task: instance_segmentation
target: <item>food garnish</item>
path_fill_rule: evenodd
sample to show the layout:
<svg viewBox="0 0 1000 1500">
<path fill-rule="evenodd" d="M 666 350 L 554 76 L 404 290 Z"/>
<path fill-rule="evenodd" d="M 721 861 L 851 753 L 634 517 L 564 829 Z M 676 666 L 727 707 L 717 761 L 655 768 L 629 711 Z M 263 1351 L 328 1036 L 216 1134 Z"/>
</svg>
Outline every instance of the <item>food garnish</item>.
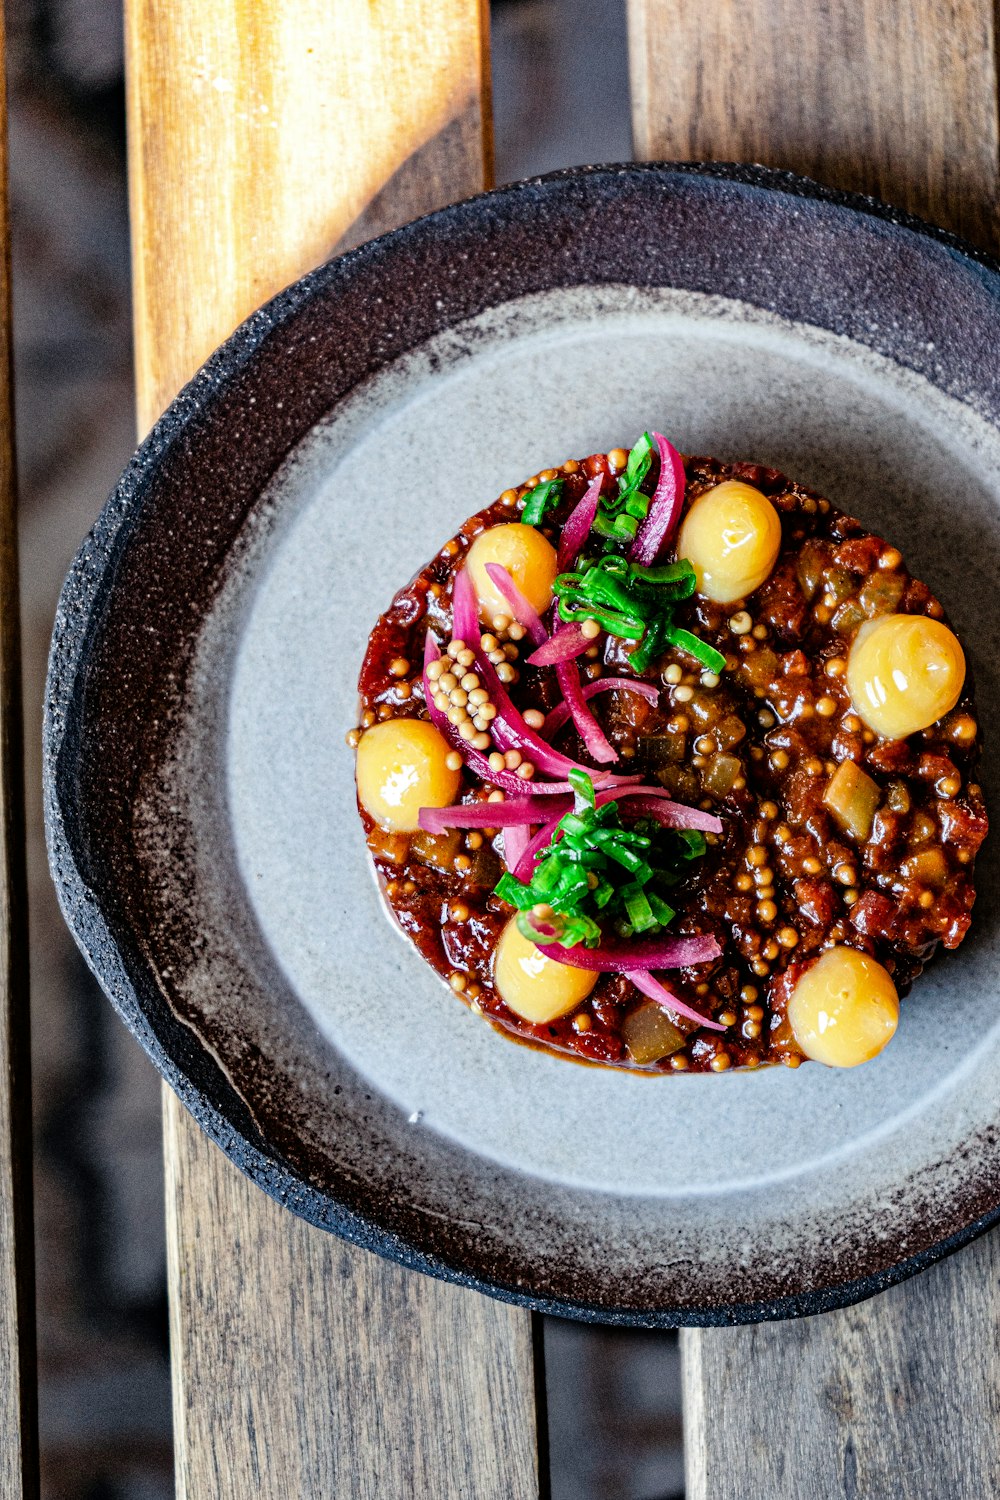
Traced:
<svg viewBox="0 0 1000 1500">
<path fill-rule="evenodd" d="M 349 737 L 358 749 L 358 791 L 368 839 L 390 907 L 422 953 L 475 1010 L 518 1038 L 596 1062 L 660 1072 L 715 1071 L 810 1059 L 841 1068 L 874 1058 L 896 1031 L 899 999 L 938 945 L 957 947 L 971 922 L 973 860 L 988 826 L 974 772 L 979 740 L 961 647 L 928 589 L 908 574 L 899 551 L 772 469 L 683 457 L 661 433 L 649 431 L 632 447 L 542 471 L 470 522 L 398 597 L 373 634 L 361 679 L 362 726 Z"/>
</svg>

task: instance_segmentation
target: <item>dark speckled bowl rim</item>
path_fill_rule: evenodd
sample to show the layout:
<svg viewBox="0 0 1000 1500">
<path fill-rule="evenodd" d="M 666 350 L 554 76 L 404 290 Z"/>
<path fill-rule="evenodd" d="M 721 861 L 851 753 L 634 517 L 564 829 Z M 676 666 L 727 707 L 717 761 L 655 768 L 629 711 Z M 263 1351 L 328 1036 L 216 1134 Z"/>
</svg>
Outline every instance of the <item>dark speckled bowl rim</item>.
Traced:
<svg viewBox="0 0 1000 1500">
<path fill-rule="evenodd" d="M 43 733 L 45 821 L 50 864 L 64 916 L 86 960 L 125 1023 L 197 1122 L 237 1167 L 270 1196 L 311 1223 L 411 1268 L 538 1311 L 594 1322 L 652 1326 L 721 1326 L 811 1315 L 855 1303 L 904 1280 L 969 1243 L 1000 1220 L 999 1204 L 929 1247 L 887 1268 L 819 1290 L 805 1290 L 773 1300 L 678 1308 L 617 1307 L 541 1297 L 480 1276 L 385 1231 L 329 1193 L 315 1189 L 264 1140 L 242 1102 L 199 1038 L 175 1019 L 168 1043 L 154 1026 L 109 927 L 77 865 L 84 831 L 79 809 L 59 793 L 80 749 L 82 688 L 94 619 L 128 534 L 131 514 L 154 479 L 160 460 L 235 373 L 248 365 L 273 329 L 297 312 L 346 265 L 355 274 L 374 263 L 385 246 L 448 233 L 451 224 L 488 217 L 495 208 L 563 185 L 577 205 L 592 183 L 606 188 L 610 179 L 633 184 L 649 174 L 696 178 L 758 189 L 782 199 L 808 199 L 933 243 L 992 277 L 1000 278 L 1000 262 L 949 233 L 870 198 L 832 190 L 793 174 L 753 165 L 726 163 L 632 163 L 575 168 L 482 194 L 428 216 L 322 266 L 286 288 L 244 322 L 212 356 L 167 409 L 135 455 L 75 560 L 60 600 L 53 635 Z"/>
</svg>

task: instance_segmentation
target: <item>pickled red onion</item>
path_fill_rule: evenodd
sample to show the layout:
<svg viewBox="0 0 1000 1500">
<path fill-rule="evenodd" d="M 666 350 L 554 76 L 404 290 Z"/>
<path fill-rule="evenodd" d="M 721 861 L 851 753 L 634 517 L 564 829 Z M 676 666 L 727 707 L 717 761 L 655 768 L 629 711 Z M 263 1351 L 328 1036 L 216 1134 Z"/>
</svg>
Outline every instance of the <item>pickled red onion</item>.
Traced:
<svg viewBox="0 0 1000 1500">
<path fill-rule="evenodd" d="M 568 518 L 563 528 L 558 549 L 557 568 L 560 573 L 566 572 L 575 560 L 589 534 L 595 518 L 601 492 L 603 476 L 599 474 L 592 482 Z"/>
<path fill-rule="evenodd" d="M 595 643 L 583 633 L 580 626 L 572 624 L 562 627 L 542 643 L 527 659 L 530 665 L 538 667 L 552 665 L 577 657 Z"/>
<path fill-rule="evenodd" d="M 497 589 L 509 606 L 515 619 L 523 626 L 536 646 L 540 646 L 549 639 L 548 632 L 537 612 L 518 587 L 507 569 L 498 563 L 487 563 L 485 570 Z"/>
<path fill-rule="evenodd" d="M 655 432 L 650 434 L 658 446 L 660 458 L 660 473 L 646 518 L 641 524 L 629 552 L 629 561 L 649 567 L 654 563 L 660 551 L 673 532 L 679 519 L 685 490 L 686 478 L 683 462 L 679 453 L 662 434 Z"/>
<path fill-rule="evenodd" d="M 520 824 L 507 827 L 504 831 L 503 838 L 503 849 L 505 862 L 509 871 L 514 872 L 529 844 L 530 838 L 530 825 Z"/>
<path fill-rule="evenodd" d="M 655 706 L 659 697 L 659 690 L 651 684 L 636 678 L 604 678 L 583 686 L 582 690 L 585 700 L 604 691 L 615 690 L 632 691 L 644 697 Z M 563 703 L 556 706 L 547 716 L 540 732 L 546 738 L 550 737 L 570 719 L 569 707 Z"/>
<path fill-rule="evenodd" d="M 624 970 L 628 979 L 643 993 L 663 1007 L 683 1016 L 710 1030 L 723 1031 L 727 1028 L 718 1022 L 702 1015 L 687 1005 L 657 981 L 647 970 L 640 969 Z"/>
<path fill-rule="evenodd" d="M 621 972 L 630 976 L 637 972 L 648 978 L 647 968 L 680 968 L 707 962 L 719 956 L 721 950 L 715 939 L 709 936 L 694 937 L 656 938 L 641 942 L 602 943 L 596 950 L 578 946 L 567 948 L 551 943 L 545 945 L 544 953 L 560 962 L 575 967 L 604 972 Z"/>
<path fill-rule="evenodd" d="M 420 827 L 429 833 L 440 833 L 452 828 L 472 828 L 495 827 L 499 828 L 528 827 L 538 822 L 541 815 L 538 802 L 530 798 L 508 798 L 501 802 L 478 801 L 473 803 L 419 809 Z M 567 798 L 565 802 L 546 804 L 546 812 L 559 807 L 559 817 L 572 808 L 572 801 Z"/>
<path fill-rule="evenodd" d="M 557 678 L 574 724 L 587 750 L 596 762 L 606 764 L 619 759 L 618 753 L 607 739 L 602 729 L 588 708 L 582 689 L 579 672 L 575 661 L 559 661 L 556 665 Z"/>
</svg>

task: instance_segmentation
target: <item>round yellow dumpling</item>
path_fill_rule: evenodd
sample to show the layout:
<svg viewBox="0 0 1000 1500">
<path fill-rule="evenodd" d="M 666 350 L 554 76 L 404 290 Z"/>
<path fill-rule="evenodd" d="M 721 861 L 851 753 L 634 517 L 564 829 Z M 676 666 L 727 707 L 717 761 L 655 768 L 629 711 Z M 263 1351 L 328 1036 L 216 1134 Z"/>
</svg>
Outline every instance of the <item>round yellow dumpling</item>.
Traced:
<svg viewBox="0 0 1000 1500">
<path fill-rule="evenodd" d="M 436 727 L 428 721 L 414 718 L 397 718 L 377 723 L 363 734 L 356 752 L 356 781 L 360 804 L 382 828 L 392 832 L 413 832 L 419 828 L 418 814 L 421 807 L 446 807 L 456 799 L 462 772 L 450 769 L 447 763 L 451 748 Z"/>
<path fill-rule="evenodd" d="M 519 523 L 497 525 L 483 532 L 473 542 L 467 555 L 467 565 L 482 615 L 488 619 L 498 615 L 511 616 L 511 607 L 499 592 L 486 571 L 486 564 L 498 564 L 506 568 L 517 587 L 539 615 L 548 607 L 552 597 L 552 585 L 557 573 L 557 554 L 547 539 L 533 526 Z"/>
<path fill-rule="evenodd" d="M 961 695 L 966 671 L 963 649 L 953 632 L 942 622 L 919 615 L 890 615 L 865 623 L 858 631 L 849 653 L 846 676 L 853 707 L 868 727 L 884 738 L 903 739 L 933 724 L 953 708 Z"/>
<path fill-rule="evenodd" d="M 781 524 L 777 511 L 761 490 L 741 481 L 729 480 L 721 483 L 698 498 L 687 513 L 679 533 L 677 555 L 690 561 L 697 575 L 697 590 L 706 598 L 719 604 L 728 604 L 752 594 L 767 578 L 774 567 L 781 545 Z"/>
<path fill-rule="evenodd" d="M 571 967 L 547 956 L 545 951 L 523 936 L 514 917 L 508 922 L 496 947 L 494 981 L 498 992 L 507 1006 L 524 1020 L 536 1024 L 547 1023 L 569 1012 L 586 999 L 594 987 L 599 974 L 594 971 Z"/>
<path fill-rule="evenodd" d="M 825 950 L 797 981 L 788 1005 L 788 1020 L 796 1043 L 807 1057 L 831 1067 L 853 1067 L 871 1059 L 883 1050 L 896 1032 L 900 1004 L 891 977 L 880 963 L 851 947 L 839 946 Z"/>
</svg>

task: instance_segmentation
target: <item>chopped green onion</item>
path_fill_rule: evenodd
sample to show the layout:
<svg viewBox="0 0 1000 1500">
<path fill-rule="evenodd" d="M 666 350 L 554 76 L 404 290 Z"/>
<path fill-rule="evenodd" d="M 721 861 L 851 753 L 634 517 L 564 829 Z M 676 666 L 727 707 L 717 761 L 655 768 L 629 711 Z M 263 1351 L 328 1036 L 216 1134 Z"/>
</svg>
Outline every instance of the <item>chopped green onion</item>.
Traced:
<svg viewBox="0 0 1000 1500">
<path fill-rule="evenodd" d="M 564 481 L 560 479 L 551 479 L 538 485 L 525 497 L 525 504 L 519 520 L 524 524 L 537 526 L 542 523 L 547 512 L 557 506 L 562 496 Z"/>
<path fill-rule="evenodd" d="M 593 947 L 600 943 L 603 930 L 610 928 L 627 936 L 665 927 L 676 913 L 662 895 L 685 878 L 685 864 L 706 850 L 702 833 L 666 828 L 651 818 L 641 818 L 628 828 L 622 825 L 619 806 L 614 800 L 598 807 L 591 777 L 581 770 L 569 774 L 575 796 L 575 809 L 561 818 L 548 846 L 536 855 L 535 870 L 528 884 L 505 872 L 495 888 L 495 894 L 518 910 L 518 927 L 527 938 L 541 945 L 552 942 Z M 548 909 L 542 917 L 537 908 Z"/>
<path fill-rule="evenodd" d="M 568 779 L 574 791 L 576 802 L 575 810 L 579 812 L 585 807 L 594 808 L 596 803 L 596 795 L 592 779 L 584 771 L 573 769 L 568 772 Z"/>
<path fill-rule="evenodd" d="M 669 643 L 693 656 L 706 669 L 717 674 L 725 669 L 725 656 L 694 634 L 680 627 L 669 625 L 666 629 L 666 638 Z"/>
</svg>

